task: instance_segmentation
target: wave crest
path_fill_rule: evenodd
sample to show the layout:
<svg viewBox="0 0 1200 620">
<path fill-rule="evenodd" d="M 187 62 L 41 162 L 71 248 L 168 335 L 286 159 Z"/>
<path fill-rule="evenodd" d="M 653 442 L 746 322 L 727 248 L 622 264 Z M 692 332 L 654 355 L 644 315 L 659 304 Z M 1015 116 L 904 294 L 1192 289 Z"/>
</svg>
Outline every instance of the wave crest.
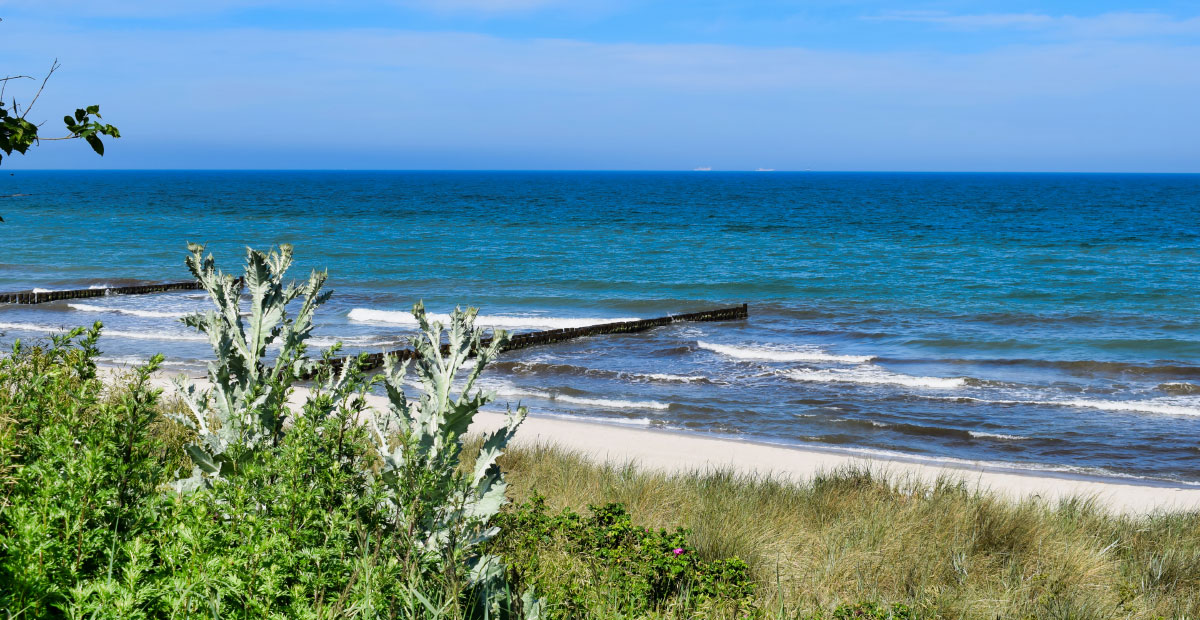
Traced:
<svg viewBox="0 0 1200 620">
<path fill-rule="evenodd" d="M 143 332 L 103 329 L 101 333 L 102 337 L 136 339 L 141 340 L 160 340 L 206 342 L 209 338 L 200 334 L 191 334 L 175 332 L 157 332 L 149 331 Z M 69 331 L 69 328 L 27 323 L 0 323 L 0 329 L 4 329 L 33 332 L 39 332 L 47 334 Z"/>
<path fill-rule="evenodd" d="M 697 347 L 727 356 L 739 359 L 784 362 L 828 362 L 861 364 L 873 360 L 873 356 L 834 355 L 818 350 L 791 350 L 756 347 L 746 347 L 716 344 L 697 340 Z"/>
<path fill-rule="evenodd" d="M 131 309 L 111 307 L 80 303 L 69 303 L 68 307 L 76 311 L 91 312 L 104 312 L 122 314 L 146 318 L 182 318 L 191 314 L 186 312 L 178 312 L 158 311 Z"/>
<path fill-rule="evenodd" d="M 783 376 L 796 381 L 832 383 L 851 383 L 873 385 L 897 385 L 918 388 L 943 389 L 955 389 L 967 385 L 967 379 L 963 377 L 953 377 L 949 378 L 905 375 L 889 372 L 877 366 L 866 365 L 848 369 L 827 369 L 821 370 L 801 369 L 782 372 Z"/>
<path fill-rule="evenodd" d="M 955 397 L 951 400 L 962 402 L 974 402 L 984 404 L 1017 405 L 1026 405 L 1096 409 L 1107 411 L 1120 411 L 1179 416 L 1200 416 L 1200 402 L 1193 399 L 1163 398 L 1124 401 L 1116 400 L 1083 399 L 1039 400 L 989 399 L 970 397 Z"/>
<path fill-rule="evenodd" d="M 514 397 L 528 397 L 557 402 L 604 408 L 619 409 L 642 409 L 665 410 L 670 408 L 670 404 L 657 401 L 636 401 L 616 399 L 589 398 L 536 390 L 526 390 L 509 387 L 493 388 L 498 395 Z"/>
<path fill-rule="evenodd" d="M 561 364 L 533 361 L 510 361 L 493 363 L 492 368 L 516 374 L 574 376 L 584 376 L 623 380 L 634 382 L 695 383 L 713 383 L 708 377 L 692 375 L 680 375 L 665 373 L 641 373 L 592 368 L 569 364 Z"/>
<path fill-rule="evenodd" d="M 635 318 L 578 318 L 544 317 L 532 315 L 516 316 L 490 315 L 479 315 L 476 319 L 476 325 L 483 326 L 516 329 L 530 329 L 537 328 L 560 329 L 576 328 L 609 323 L 636 321 L 641 319 Z M 366 308 L 354 308 L 348 314 L 348 318 L 353 321 L 413 326 L 418 325 L 417 321 L 410 312 L 378 310 Z M 448 314 L 428 313 L 429 319 L 448 325 L 452 317 Z"/>
</svg>

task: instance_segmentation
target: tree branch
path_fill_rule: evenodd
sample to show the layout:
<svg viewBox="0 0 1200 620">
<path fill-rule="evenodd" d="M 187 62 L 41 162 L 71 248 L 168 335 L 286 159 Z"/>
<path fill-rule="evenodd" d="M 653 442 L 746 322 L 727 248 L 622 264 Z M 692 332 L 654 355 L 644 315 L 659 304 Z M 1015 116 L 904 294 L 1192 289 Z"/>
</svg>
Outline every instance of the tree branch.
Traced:
<svg viewBox="0 0 1200 620">
<path fill-rule="evenodd" d="M 36 94 L 27 106 L 25 112 L 19 117 L 24 119 L 38 99 L 42 93 L 46 84 L 52 75 L 60 66 L 56 58 L 52 63 L 52 65 L 49 71 L 46 75 Z"/>
</svg>

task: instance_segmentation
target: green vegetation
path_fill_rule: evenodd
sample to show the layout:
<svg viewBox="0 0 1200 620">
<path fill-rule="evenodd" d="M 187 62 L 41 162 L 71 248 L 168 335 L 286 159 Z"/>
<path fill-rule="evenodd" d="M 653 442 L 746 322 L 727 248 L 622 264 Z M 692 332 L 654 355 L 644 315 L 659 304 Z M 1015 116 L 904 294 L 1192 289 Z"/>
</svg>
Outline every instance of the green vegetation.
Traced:
<svg viewBox="0 0 1200 620">
<path fill-rule="evenodd" d="M 214 311 L 185 320 L 208 335 L 216 353 L 206 386 L 182 386 L 178 398 L 164 398 L 152 379 L 160 358 L 113 381 L 103 381 L 95 366 L 102 327 L 79 329 L 33 346 L 20 342 L 0 362 L 0 607 L 8 618 L 870 618 L 1179 618 L 1200 616 L 1200 514 L 1172 514 L 1141 518 L 1110 516 L 1086 501 L 1011 503 L 952 482 L 927 485 L 892 480 L 864 471 L 842 471 L 799 484 L 720 471 L 675 475 L 597 464 L 550 446 L 506 447 L 526 413 L 510 412 L 506 425 L 486 436 L 465 441 L 466 428 L 488 397 L 471 388 L 505 336 L 483 348 L 472 311 L 454 313 L 448 333 L 414 309 L 422 329 L 414 371 L 423 396 L 410 402 L 403 391 L 409 373 L 392 360 L 381 377 L 366 376 L 353 361 L 340 365 L 310 361 L 304 348 L 313 315 L 326 298 L 322 273 L 297 286 L 282 283 L 292 249 L 268 254 L 248 251 L 244 280 L 225 275 L 194 245 L 187 262 L 213 299 Z M 368 408 L 365 394 L 378 385 L 388 394 L 385 412 Z M 313 377 L 313 390 L 299 403 L 292 387 L 303 377 Z M 244 292 L 250 301 L 248 316 L 238 306 Z"/>
<path fill-rule="evenodd" d="M 926 485 L 861 470 L 835 471 L 802 484 L 723 471 L 666 474 L 633 467 L 597 464 L 553 446 L 522 446 L 512 450 L 500 462 L 509 475 L 515 506 L 532 500 L 549 512 L 617 502 L 628 511 L 636 528 L 689 528 L 685 538 L 702 561 L 737 557 L 745 562 L 754 590 L 754 610 L 786 617 L 858 617 L 1027 618 L 1200 618 L 1200 512 L 1140 516 L 1113 516 L 1091 501 L 1075 500 L 1052 505 L 1034 499 L 1015 503 L 953 480 Z M 541 567 L 532 571 L 540 592 L 550 592 L 551 583 L 588 570 L 606 571 L 608 567 L 572 553 L 572 546 L 558 542 L 537 547 Z M 592 581 L 591 609 L 610 610 L 603 587 Z M 521 531 L 507 529 L 500 538 L 525 536 Z M 512 555 L 514 568 L 524 566 L 520 553 Z M 862 600 L 866 604 L 834 610 Z"/>
<path fill-rule="evenodd" d="M 73 115 L 64 116 L 66 135 L 58 137 L 46 138 L 39 135 L 39 125 L 27 119 L 51 75 L 60 67 L 56 61 L 29 102 L 23 108 L 15 98 L 11 99 L 7 105 L 4 100 L 5 92 L 10 81 L 32 79 L 30 76 L 19 75 L 0 78 L 0 151 L 9 156 L 14 152 L 25 154 L 29 148 L 43 140 L 84 139 L 96 154 L 103 156 L 104 152 L 104 145 L 100 136 L 121 137 L 119 131 L 115 126 L 93 120 L 92 117 L 101 118 L 98 104 L 76 109 Z M 1 163 L 4 155 L 0 155 Z"/>
<path fill-rule="evenodd" d="M 201 247 L 191 246 L 187 263 L 214 301 L 214 310 L 184 320 L 207 334 L 216 354 L 205 386 L 180 386 L 181 403 L 164 407 L 150 380 L 159 358 L 107 391 L 94 365 L 101 327 L 74 331 L 36 348 L 17 343 L 11 355 L 0 360 L 0 470 L 4 479 L 4 502 L 0 509 L 0 607 L 12 617 L 232 617 L 535 617 L 542 604 L 532 593 L 509 589 L 500 559 L 479 551 L 497 531 L 489 522 L 505 501 L 505 480 L 495 464 L 525 413 L 511 413 L 508 426 L 484 438 L 473 459 L 460 458 L 465 430 L 488 397 L 470 390 L 472 383 L 503 341 L 502 334 L 484 349 L 471 312 L 454 312 L 447 350 L 441 347 L 443 325 L 428 322 L 420 305 L 414 310 L 423 328 L 415 372 L 424 393 L 418 403 L 409 403 L 400 388 L 405 372 L 390 362 L 384 382 L 391 402 L 387 412 L 368 411 L 363 395 L 380 379 L 364 376 L 355 360 L 337 367 L 312 361 L 305 354 L 312 313 L 329 296 L 320 292 L 325 275 L 313 273 L 303 286 L 282 283 L 292 255 L 290 246 L 269 254 L 248 250 L 243 279 L 220 273 Z M 312 376 L 316 387 L 302 403 L 289 407 L 294 382 Z M 460 368 L 471 352 L 478 356 L 463 390 L 451 395 Z M 245 317 L 238 306 L 244 290 L 251 306 Z"/>
</svg>

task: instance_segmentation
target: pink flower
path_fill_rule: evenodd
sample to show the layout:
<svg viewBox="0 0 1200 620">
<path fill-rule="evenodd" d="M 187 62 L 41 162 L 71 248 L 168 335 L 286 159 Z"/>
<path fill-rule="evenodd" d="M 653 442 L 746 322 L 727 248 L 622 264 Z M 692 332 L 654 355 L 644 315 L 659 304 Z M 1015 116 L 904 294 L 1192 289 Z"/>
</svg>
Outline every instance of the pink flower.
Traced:
<svg viewBox="0 0 1200 620">
<path fill-rule="evenodd" d="M 683 554 L 684 553 L 684 549 L 680 548 L 675 548 L 673 551 L 674 555 L 678 556 Z"/>
</svg>

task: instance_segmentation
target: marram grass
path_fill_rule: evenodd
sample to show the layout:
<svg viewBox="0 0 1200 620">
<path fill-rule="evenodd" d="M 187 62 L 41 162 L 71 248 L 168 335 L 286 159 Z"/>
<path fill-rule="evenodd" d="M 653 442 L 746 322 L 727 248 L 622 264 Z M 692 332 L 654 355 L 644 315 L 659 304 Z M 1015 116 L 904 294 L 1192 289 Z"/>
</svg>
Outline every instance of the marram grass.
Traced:
<svg viewBox="0 0 1200 620">
<path fill-rule="evenodd" d="M 637 526 L 688 528 L 691 542 L 705 558 L 739 557 L 747 563 L 757 588 L 758 607 L 790 618 L 830 612 L 839 605 L 861 601 L 907 605 L 920 617 L 976 618 L 1200 618 L 1200 513 L 1172 513 L 1141 517 L 1112 515 L 1095 503 L 1081 499 L 1054 504 L 1033 500 L 1016 503 L 947 479 L 929 486 L 861 469 L 835 471 L 802 484 L 720 470 L 670 475 L 626 465 L 598 464 L 552 445 L 513 448 L 500 463 L 508 471 L 512 498 L 519 503 L 535 492 L 544 495 L 551 509 L 582 509 L 613 501 L 625 505 Z"/>
</svg>

